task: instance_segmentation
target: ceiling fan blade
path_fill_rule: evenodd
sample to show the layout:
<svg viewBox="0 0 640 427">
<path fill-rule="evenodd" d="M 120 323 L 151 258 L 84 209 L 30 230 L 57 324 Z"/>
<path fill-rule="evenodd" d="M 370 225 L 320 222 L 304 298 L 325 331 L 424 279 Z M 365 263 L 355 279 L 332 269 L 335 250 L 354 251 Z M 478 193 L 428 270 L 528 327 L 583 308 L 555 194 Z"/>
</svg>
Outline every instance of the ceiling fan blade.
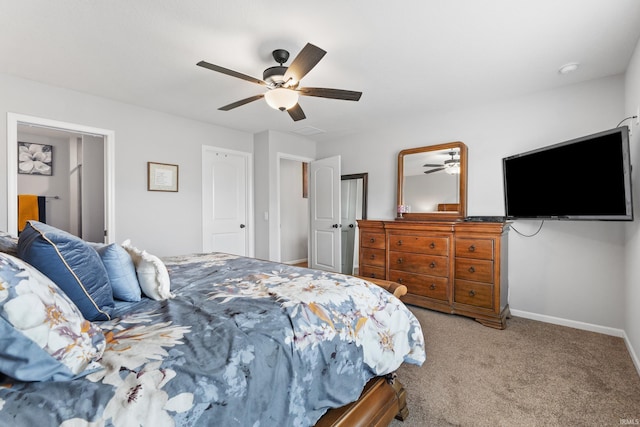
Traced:
<svg viewBox="0 0 640 427">
<path fill-rule="evenodd" d="M 424 164 L 423 167 L 441 167 L 444 165 L 440 164 Z"/>
<path fill-rule="evenodd" d="M 327 52 L 313 44 L 307 43 L 305 46 L 294 59 L 291 64 L 287 69 L 284 76 L 284 81 L 287 81 L 292 78 L 296 84 L 313 68 L 314 68 Z"/>
<path fill-rule="evenodd" d="M 445 169 L 445 167 L 441 167 L 427 171 L 423 172 L 426 174 L 428 174 L 440 171 Z"/>
<path fill-rule="evenodd" d="M 291 118 L 295 121 L 297 121 L 305 119 L 306 117 L 304 113 L 299 104 L 296 104 L 296 105 L 287 110 Z"/>
<path fill-rule="evenodd" d="M 222 107 L 218 108 L 218 110 L 227 111 L 241 106 L 249 103 L 255 101 L 264 97 L 264 94 L 260 94 L 251 97 L 240 100 Z"/>
<path fill-rule="evenodd" d="M 337 89 L 321 88 L 304 87 L 297 90 L 301 95 L 335 99 L 343 100 L 358 101 L 363 93 L 361 92 L 353 91 Z"/>
<path fill-rule="evenodd" d="M 265 86 L 268 85 L 264 81 L 241 73 L 219 66 L 209 63 L 205 61 L 199 61 L 196 65 L 218 72 L 234 77 L 238 78 L 254 83 Z"/>
</svg>

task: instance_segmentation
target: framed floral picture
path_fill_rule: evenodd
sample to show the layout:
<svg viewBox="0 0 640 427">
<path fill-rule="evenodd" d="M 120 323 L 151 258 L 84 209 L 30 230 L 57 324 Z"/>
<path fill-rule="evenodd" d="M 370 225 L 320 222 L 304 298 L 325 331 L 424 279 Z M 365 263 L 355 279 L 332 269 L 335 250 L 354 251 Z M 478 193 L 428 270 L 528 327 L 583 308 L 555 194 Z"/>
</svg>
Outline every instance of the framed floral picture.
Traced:
<svg viewBox="0 0 640 427">
<path fill-rule="evenodd" d="M 52 176 L 53 156 L 53 146 L 41 144 L 25 142 L 18 142 L 18 173 L 22 174 Z"/>
</svg>

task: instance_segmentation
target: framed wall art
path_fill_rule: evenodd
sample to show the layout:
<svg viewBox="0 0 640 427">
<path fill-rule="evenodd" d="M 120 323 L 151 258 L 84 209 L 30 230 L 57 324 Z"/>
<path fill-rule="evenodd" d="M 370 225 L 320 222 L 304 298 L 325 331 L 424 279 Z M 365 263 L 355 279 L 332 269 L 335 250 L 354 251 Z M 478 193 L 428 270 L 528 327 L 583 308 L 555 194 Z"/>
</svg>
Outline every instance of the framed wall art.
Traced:
<svg viewBox="0 0 640 427">
<path fill-rule="evenodd" d="M 18 144 L 18 173 L 22 174 L 51 176 L 53 168 L 53 146 L 19 141 Z"/>
<path fill-rule="evenodd" d="M 151 162 L 147 162 L 148 182 L 148 191 L 178 192 L 178 165 Z"/>
</svg>

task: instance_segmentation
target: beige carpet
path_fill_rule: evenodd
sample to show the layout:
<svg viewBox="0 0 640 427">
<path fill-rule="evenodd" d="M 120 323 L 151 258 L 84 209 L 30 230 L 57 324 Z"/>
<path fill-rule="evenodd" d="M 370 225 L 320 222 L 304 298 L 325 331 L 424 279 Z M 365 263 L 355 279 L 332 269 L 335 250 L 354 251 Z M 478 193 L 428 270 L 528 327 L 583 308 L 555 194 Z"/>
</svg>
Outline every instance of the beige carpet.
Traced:
<svg viewBox="0 0 640 427">
<path fill-rule="evenodd" d="M 410 307 L 422 324 L 426 342 L 427 360 L 422 367 L 404 364 L 398 371 L 399 378 L 405 386 L 408 396 L 409 418 L 404 422 L 393 420 L 391 427 L 460 426 L 615 426 L 640 423 L 640 380 L 623 339 L 516 317 L 509 318 L 506 330 L 497 330 L 483 326 L 471 319 L 439 313 L 415 307 Z"/>
</svg>

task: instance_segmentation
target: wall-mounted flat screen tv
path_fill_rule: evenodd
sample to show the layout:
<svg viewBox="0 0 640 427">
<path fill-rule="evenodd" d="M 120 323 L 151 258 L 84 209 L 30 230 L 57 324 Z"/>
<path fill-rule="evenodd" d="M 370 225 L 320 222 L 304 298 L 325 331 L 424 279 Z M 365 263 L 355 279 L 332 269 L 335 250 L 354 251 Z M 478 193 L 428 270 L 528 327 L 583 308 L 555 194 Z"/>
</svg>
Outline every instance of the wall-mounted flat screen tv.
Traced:
<svg viewBox="0 0 640 427">
<path fill-rule="evenodd" d="M 633 220 L 633 210 L 631 184 L 631 170 L 628 126 L 623 126 L 504 158 L 503 167 L 505 214 L 508 219 L 608 220 L 629 221 Z"/>
</svg>

